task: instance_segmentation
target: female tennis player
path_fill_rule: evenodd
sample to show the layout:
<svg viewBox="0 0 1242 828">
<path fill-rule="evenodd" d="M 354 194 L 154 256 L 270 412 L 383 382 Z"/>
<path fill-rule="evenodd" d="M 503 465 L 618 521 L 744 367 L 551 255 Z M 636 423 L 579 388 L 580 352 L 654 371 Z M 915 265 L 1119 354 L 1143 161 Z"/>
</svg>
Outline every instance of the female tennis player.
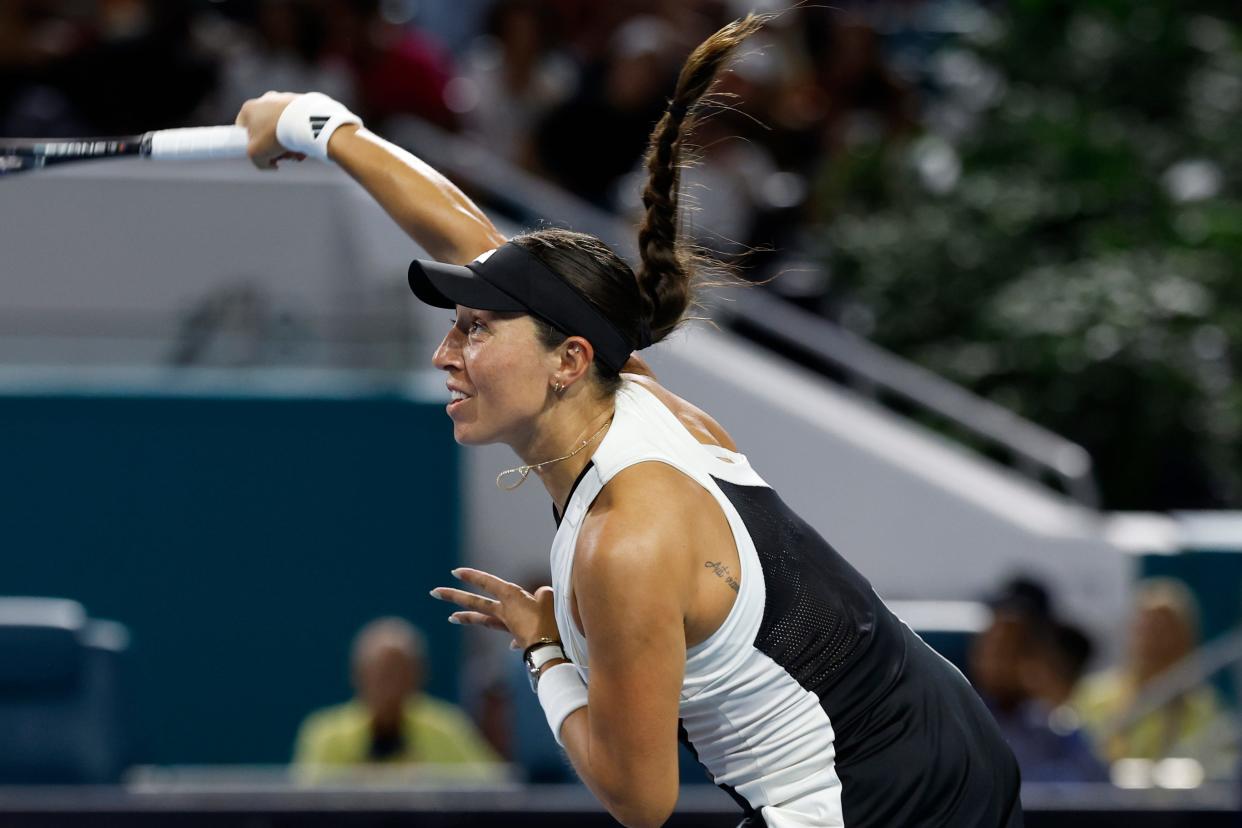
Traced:
<svg viewBox="0 0 1242 828">
<path fill-rule="evenodd" d="M 477 206 L 431 167 L 364 129 L 344 107 L 321 95 L 269 94 L 245 104 L 237 121 L 249 130 L 251 159 L 265 169 L 286 157 L 312 155 L 333 161 L 354 177 L 435 260 L 412 262 L 408 279 L 418 299 L 457 314 L 432 361 L 446 373 L 454 436 L 461 444 L 507 443 L 524 463 L 497 478 L 504 489 L 537 475 L 552 498 L 558 528 L 551 552 L 552 585 L 533 594 L 482 570 L 458 569 L 452 574 L 474 590 L 440 587 L 431 593 L 460 607 L 449 620 L 503 630 L 523 650 L 551 729 L 584 782 L 619 821 L 630 826 L 660 826 L 674 810 L 678 793 L 677 740 L 687 743 L 710 774 L 745 809 L 744 825 L 791 826 L 1020 826 L 1017 763 L 966 680 L 888 610 L 865 579 L 770 489 L 715 419 L 661 387 L 633 353 L 668 336 L 685 316 L 695 275 L 678 237 L 678 165 L 697 105 L 732 49 L 762 23 L 752 15 L 717 32 L 688 57 L 669 107 L 650 137 L 637 273 L 597 238 L 554 228 L 504 239 Z"/>
</svg>

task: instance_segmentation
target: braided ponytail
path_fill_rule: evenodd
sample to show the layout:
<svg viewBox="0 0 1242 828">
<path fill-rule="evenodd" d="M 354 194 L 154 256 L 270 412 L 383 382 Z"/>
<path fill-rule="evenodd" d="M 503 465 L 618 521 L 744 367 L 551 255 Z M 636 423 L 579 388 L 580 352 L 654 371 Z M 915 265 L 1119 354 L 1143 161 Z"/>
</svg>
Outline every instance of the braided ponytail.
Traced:
<svg viewBox="0 0 1242 828">
<path fill-rule="evenodd" d="M 584 297 L 639 349 L 664 338 L 681 322 L 691 302 L 694 257 L 678 242 L 678 188 L 683 139 L 693 130 L 693 109 L 710 89 L 719 70 L 736 46 L 765 23 L 769 16 L 751 15 L 719 30 L 694 50 L 681 70 L 672 102 L 652 133 L 645 161 L 649 176 L 642 197 L 646 212 L 639 233 L 641 263 L 637 273 L 606 244 L 596 237 L 560 228 L 545 228 L 517 235 L 510 242 L 527 250 Z M 602 394 L 613 395 L 622 383 L 619 372 L 596 361 L 592 368 Z M 558 347 L 568 335 L 536 317 L 535 321 L 542 344 L 549 349 Z"/>
<path fill-rule="evenodd" d="M 724 27 L 694 49 L 682 68 L 670 106 L 653 131 L 645 158 L 648 177 L 642 196 L 645 213 L 639 232 L 640 267 L 637 275 L 646 328 L 652 342 L 659 342 L 680 323 L 692 299 L 692 261 L 678 240 L 678 193 L 683 140 L 693 131 L 694 119 L 693 111 L 700 100 L 710 89 L 720 68 L 737 46 L 765 23 L 766 16 L 751 14 Z"/>
</svg>

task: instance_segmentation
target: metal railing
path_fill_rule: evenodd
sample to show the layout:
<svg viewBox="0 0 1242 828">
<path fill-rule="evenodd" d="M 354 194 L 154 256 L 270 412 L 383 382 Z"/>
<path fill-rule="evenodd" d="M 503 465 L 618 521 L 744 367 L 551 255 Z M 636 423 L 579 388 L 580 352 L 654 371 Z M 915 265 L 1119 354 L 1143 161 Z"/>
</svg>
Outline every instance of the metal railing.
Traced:
<svg viewBox="0 0 1242 828">
<path fill-rule="evenodd" d="M 1055 480 L 1055 487 L 1085 506 L 1096 508 L 1100 502 L 1091 459 L 1086 449 L 1000 406 L 847 331 L 824 318 L 798 308 L 757 288 L 731 292 L 730 300 L 711 304 L 717 318 L 748 338 L 779 342 L 782 350 L 796 349 L 811 357 L 810 363 L 833 366 L 849 387 L 883 403 L 885 397 L 895 397 L 949 423 L 952 428 L 999 451 L 1023 474 L 1044 486 Z M 516 167 L 478 145 L 421 122 L 406 119 L 389 130 L 390 137 L 454 179 L 480 199 L 523 224 L 571 224 L 573 229 L 597 235 L 632 263 L 637 257 L 635 230 L 625 222 Z"/>
<path fill-rule="evenodd" d="M 1084 448 L 922 367 L 901 358 L 819 316 L 761 290 L 736 291 L 729 300 L 712 306 L 717 316 L 723 315 L 740 333 L 762 333 L 762 338 L 779 341 L 784 348 L 803 352 L 817 362 L 830 364 L 843 375 L 845 384 L 873 399 L 889 394 L 951 423 L 953 427 L 1010 455 L 1015 467 L 1028 477 L 1042 482 L 1046 474 L 1056 480 L 1060 489 L 1084 505 L 1096 508 L 1099 502 L 1090 456 Z"/>
</svg>

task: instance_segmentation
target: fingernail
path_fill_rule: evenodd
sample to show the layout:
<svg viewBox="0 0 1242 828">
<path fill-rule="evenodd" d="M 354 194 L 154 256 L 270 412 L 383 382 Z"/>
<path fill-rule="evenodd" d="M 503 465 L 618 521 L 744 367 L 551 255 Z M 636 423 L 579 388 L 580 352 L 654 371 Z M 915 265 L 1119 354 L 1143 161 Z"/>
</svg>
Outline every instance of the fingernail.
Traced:
<svg viewBox="0 0 1242 828">
<path fill-rule="evenodd" d="M 451 574 L 455 577 L 460 578 L 461 576 L 460 574 L 463 570 L 463 568 L 456 568 L 451 570 Z"/>
<path fill-rule="evenodd" d="M 431 597 L 439 599 L 441 597 L 437 589 L 433 589 L 428 592 Z"/>
<path fill-rule="evenodd" d="M 452 624 L 459 625 L 462 623 L 461 620 L 454 615 L 448 616 L 448 622 Z"/>
</svg>

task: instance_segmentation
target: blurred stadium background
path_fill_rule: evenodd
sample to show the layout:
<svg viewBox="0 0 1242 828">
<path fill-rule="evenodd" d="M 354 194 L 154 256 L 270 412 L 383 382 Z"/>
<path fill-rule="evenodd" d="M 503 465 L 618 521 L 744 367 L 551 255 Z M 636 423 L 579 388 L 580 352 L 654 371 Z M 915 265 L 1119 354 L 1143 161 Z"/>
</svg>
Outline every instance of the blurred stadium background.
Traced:
<svg viewBox="0 0 1242 828">
<path fill-rule="evenodd" d="M 736 64 L 699 136 L 701 163 L 684 178 L 696 241 L 757 286 L 712 293 L 703 322 L 651 352 L 653 367 L 669 387 L 715 413 L 761 470 L 989 700 L 1024 762 L 1028 825 L 1238 826 L 1238 710 L 1242 651 L 1242 352 L 1242 16 L 1235 0 L 880 0 L 785 10 Z M 418 251 L 340 171 L 308 162 L 261 175 L 244 164 L 149 165 L 121 160 L 0 181 L 0 722 L 0 825 L 370 825 L 611 824 L 558 758 L 506 642 L 456 631 L 426 592 L 463 561 L 533 585 L 542 581 L 553 526 L 541 491 L 497 492 L 493 477 L 512 460 L 507 449 L 458 450 L 443 419 L 444 387 L 428 363 L 448 317 L 410 301 L 404 268 Z M 349 104 L 371 127 L 446 171 L 508 232 L 550 222 L 593 233 L 630 252 L 639 156 L 685 53 L 720 24 L 758 6 L 725 0 L 8 0 L 0 4 L 0 136 L 86 136 L 231 122 L 241 101 L 270 89 L 322 90 Z M 502 762 L 491 767 L 386 763 L 324 776 L 289 769 L 306 716 L 351 697 L 351 639 L 370 619 L 404 617 L 426 635 L 426 690 L 459 705 Z M 734 805 L 687 762 L 675 825 L 734 825 Z"/>
</svg>

